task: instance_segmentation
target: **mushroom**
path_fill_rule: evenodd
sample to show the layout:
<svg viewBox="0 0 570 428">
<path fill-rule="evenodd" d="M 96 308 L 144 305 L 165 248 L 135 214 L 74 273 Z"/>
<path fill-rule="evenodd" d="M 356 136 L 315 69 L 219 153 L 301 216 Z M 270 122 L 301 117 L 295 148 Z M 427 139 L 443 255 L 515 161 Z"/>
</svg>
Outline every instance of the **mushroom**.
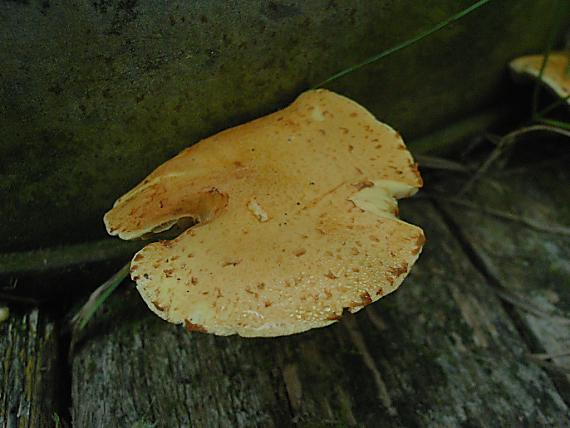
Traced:
<svg viewBox="0 0 570 428">
<path fill-rule="evenodd" d="M 3 307 L 5 306 L 1 307 L 0 308 L 0 323 L 4 322 L 5 321 L 9 318 L 10 312 L 8 307 Z"/>
<path fill-rule="evenodd" d="M 555 94 L 564 99 L 570 95 L 570 74 L 568 73 L 569 59 L 567 52 L 560 51 L 550 53 L 542 75 L 542 80 Z M 544 60 L 544 55 L 530 55 L 518 58 L 510 62 L 510 67 L 516 76 L 525 76 L 538 77 Z M 566 101 L 570 106 L 570 97 Z"/>
<path fill-rule="evenodd" d="M 238 334 L 245 337 L 287 335 L 335 323 L 346 309 L 353 313 L 393 291 L 400 285 L 421 251 L 425 238 L 422 230 L 399 219 L 396 199 L 413 195 L 422 184 L 421 176 L 399 133 L 377 120 L 365 109 L 349 99 L 326 90 L 313 90 L 304 93 L 287 108 L 245 124 L 226 130 L 195 144 L 160 166 L 138 185 L 118 200 L 104 218 L 108 232 L 123 239 L 134 239 L 164 231 L 182 222 L 192 226 L 172 240 L 151 243 L 136 254 L 131 265 L 131 276 L 144 300 L 151 310 L 167 321 L 185 325 L 188 330 L 224 335 Z"/>
</svg>

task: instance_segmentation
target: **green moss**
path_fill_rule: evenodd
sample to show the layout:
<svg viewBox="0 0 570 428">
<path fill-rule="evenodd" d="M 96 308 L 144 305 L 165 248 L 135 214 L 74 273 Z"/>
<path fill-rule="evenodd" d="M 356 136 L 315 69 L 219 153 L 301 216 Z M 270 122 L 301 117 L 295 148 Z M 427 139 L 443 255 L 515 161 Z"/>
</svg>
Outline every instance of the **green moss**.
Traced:
<svg viewBox="0 0 570 428">
<path fill-rule="evenodd" d="M 97 239 L 106 235 L 100 218 L 114 200 L 163 161 L 204 136 L 286 105 L 301 91 L 341 69 L 405 39 L 458 10 L 457 1 L 447 0 L 436 6 L 409 1 L 384 3 L 337 1 L 324 6 L 315 2 L 251 2 L 235 7 L 225 2 L 196 2 L 142 3 L 113 0 L 77 6 L 66 2 L 32 3 L 6 2 L 0 20 L 0 114 L 3 118 L 0 130 L 0 194 L 4 195 L 0 210 L 1 251 L 13 251 Z M 409 140 L 489 104 L 501 96 L 500 85 L 505 82 L 504 64 L 515 55 L 541 50 L 547 27 L 540 12 L 548 0 L 524 0 L 514 4 L 497 1 L 414 47 L 334 83 L 330 87 L 363 103 L 382 119 L 401 130 Z"/>
</svg>

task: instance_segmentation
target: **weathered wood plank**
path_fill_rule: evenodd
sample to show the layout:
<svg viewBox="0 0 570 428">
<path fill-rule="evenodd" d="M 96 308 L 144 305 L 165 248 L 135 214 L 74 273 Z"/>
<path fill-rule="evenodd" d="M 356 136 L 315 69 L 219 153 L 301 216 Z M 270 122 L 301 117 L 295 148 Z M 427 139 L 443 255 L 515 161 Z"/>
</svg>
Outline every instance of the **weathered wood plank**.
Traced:
<svg viewBox="0 0 570 428">
<path fill-rule="evenodd" d="M 496 297 L 462 252 L 457 242 L 434 210 L 424 202 L 416 201 L 405 205 L 404 216 L 423 226 L 429 241 L 411 276 L 398 292 L 367 308 L 355 317 L 348 318 L 340 325 L 322 332 L 331 337 L 318 340 L 297 336 L 284 343 L 285 368 L 296 375 L 298 406 L 294 409 L 299 420 L 311 425 L 328 416 L 330 422 L 375 426 L 382 422 L 382 426 L 454 426 L 468 424 L 476 426 L 511 426 L 518 423 L 549 425 L 564 424 L 570 421 L 568 410 L 549 378 L 526 358 L 526 348 L 509 318 Z"/>
<path fill-rule="evenodd" d="M 290 337 L 267 339 L 224 338 L 185 332 L 182 328 L 166 324 L 149 313 L 131 285 L 113 298 L 86 333 L 72 360 L 73 421 L 78 426 L 123 426 L 136 423 L 154 423 L 158 426 L 227 426 L 354 425 L 382 426 L 421 425 L 451 426 L 465 424 L 484 426 L 522 424 L 558 425 L 570 422 L 569 410 L 549 378 L 541 369 L 526 358 L 527 349 L 495 294 L 462 252 L 460 246 L 431 205 L 424 201 L 407 203 L 406 216 L 425 227 L 429 242 L 411 276 L 398 292 L 333 326 Z"/>
<path fill-rule="evenodd" d="M 570 367 L 570 237 L 539 231 L 517 222 L 503 220 L 476 210 L 444 203 L 445 210 L 458 227 L 466 244 L 471 247 L 485 269 L 496 281 L 503 298 L 514 305 L 514 310 L 520 319 L 535 352 L 545 352 L 551 356 L 551 371 L 566 402 L 570 402 L 570 377 L 557 368 L 565 367 L 567 374 Z M 556 163 L 539 163 L 535 168 L 519 167 L 494 179 L 481 181 L 468 197 L 472 202 L 549 224 L 570 225 L 570 172 L 566 158 Z"/>
<path fill-rule="evenodd" d="M 0 324 L 0 355 L 2 355 L 2 365 L 0 369 L 0 427 L 54 427 L 54 414 L 60 411 L 61 390 L 57 388 L 62 382 L 61 375 L 58 364 L 58 350 L 57 327 L 41 311 L 35 309 L 25 313 L 13 312 L 7 320 Z"/>
<path fill-rule="evenodd" d="M 230 426 L 248 426 L 257 424 L 267 426 L 290 418 L 285 390 L 278 367 L 273 364 L 275 357 L 271 342 L 230 338 L 221 338 L 199 334 L 189 334 L 181 328 L 168 325 L 150 314 L 134 288 L 119 294 L 87 332 L 88 340 L 77 345 L 76 356 L 73 360 L 73 421 L 76 426 L 130 426 L 137 423 L 155 423 L 159 426 L 203 426 L 222 424 Z"/>
</svg>

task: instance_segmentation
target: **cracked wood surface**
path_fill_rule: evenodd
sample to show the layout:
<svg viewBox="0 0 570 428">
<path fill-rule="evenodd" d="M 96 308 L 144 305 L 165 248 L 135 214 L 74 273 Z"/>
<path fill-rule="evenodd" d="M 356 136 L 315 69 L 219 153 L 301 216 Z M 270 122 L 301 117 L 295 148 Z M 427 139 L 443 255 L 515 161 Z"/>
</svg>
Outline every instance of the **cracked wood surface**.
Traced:
<svg viewBox="0 0 570 428">
<path fill-rule="evenodd" d="M 50 427 L 54 425 L 53 415 L 59 411 L 59 386 L 61 379 L 57 362 L 58 352 L 57 326 L 38 310 L 34 309 L 26 313 L 14 311 L 6 321 L 0 323 L 0 355 L 2 355 L 2 365 L 0 369 L 0 427 Z"/>
<path fill-rule="evenodd" d="M 479 211 L 448 204 L 442 204 L 445 210 L 457 227 L 463 241 L 495 284 L 500 297 L 513 305 L 514 315 L 527 335 L 533 352 L 539 354 L 542 365 L 546 367 L 557 384 L 567 403 L 570 402 L 570 312 L 570 237 L 536 230 L 517 222 L 503 220 Z M 538 163 L 535 167 L 513 168 L 497 177 L 481 181 L 468 196 L 471 202 L 532 219 L 550 225 L 570 226 L 570 173 L 567 156 L 561 158 L 555 163 Z"/>
<path fill-rule="evenodd" d="M 150 313 L 130 283 L 115 295 L 85 332 L 72 357 L 72 417 L 75 426 L 259 426 L 321 425 L 396 426 L 434 425 L 509 426 L 515 424 L 558 426 L 570 423 L 569 409 L 544 369 L 528 358 L 528 348 L 492 287 L 473 265 L 438 213 L 429 202 L 416 200 L 402 204 L 403 217 L 424 228 L 428 238 L 424 253 L 399 291 L 330 327 L 292 336 L 273 339 L 248 339 L 188 333 L 183 328 L 165 323 Z"/>
</svg>

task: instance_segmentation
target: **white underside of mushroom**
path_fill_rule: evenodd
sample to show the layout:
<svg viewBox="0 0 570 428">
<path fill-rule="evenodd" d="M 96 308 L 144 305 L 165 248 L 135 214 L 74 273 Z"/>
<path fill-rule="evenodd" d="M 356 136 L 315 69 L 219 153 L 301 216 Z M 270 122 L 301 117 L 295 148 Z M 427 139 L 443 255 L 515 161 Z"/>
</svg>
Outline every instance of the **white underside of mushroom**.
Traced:
<svg viewBox="0 0 570 428">
<path fill-rule="evenodd" d="M 389 180 L 377 180 L 372 182 L 373 186 L 364 188 L 352 196 L 350 199 L 357 206 L 365 211 L 373 213 L 378 216 L 398 220 L 398 206 L 397 199 L 411 196 L 416 193 L 418 189 L 405 183 Z"/>
</svg>

